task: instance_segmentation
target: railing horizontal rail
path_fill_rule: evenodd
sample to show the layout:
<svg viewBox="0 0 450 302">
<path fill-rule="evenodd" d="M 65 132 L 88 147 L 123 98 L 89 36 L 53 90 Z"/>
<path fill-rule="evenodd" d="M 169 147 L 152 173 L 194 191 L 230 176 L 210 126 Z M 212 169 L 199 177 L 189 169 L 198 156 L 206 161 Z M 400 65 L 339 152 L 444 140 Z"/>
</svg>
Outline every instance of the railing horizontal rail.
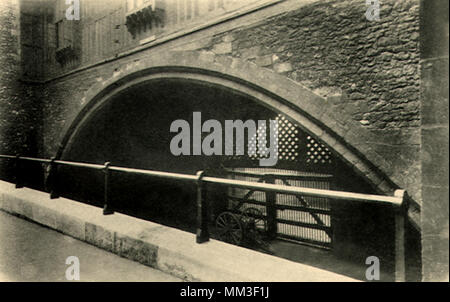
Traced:
<svg viewBox="0 0 450 302">
<path fill-rule="evenodd" d="M 110 166 L 110 170 L 113 171 L 131 173 L 157 177 L 171 179 L 179 180 L 192 181 L 197 181 L 198 177 L 195 175 L 176 173 L 157 171 L 140 169 L 128 168 L 114 166 Z"/>
<path fill-rule="evenodd" d="M 105 168 L 105 166 L 100 164 L 81 163 L 67 161 L 55 160 L 54 163 L 59 165 L 63 165 L 75 167 L 84 168 L 88 168 L 97 170 L 101 170 Z"/>
<path fill-rule="evenodd" d="M 390 204 L 397 206 L 401 205 L 403 201 L 403 197 L 391 196 L 375 195 L 332 190 L 297 187 L 273 184 L 261 183 L 246 181 L 227 179 L 212 177 L 204 177 L 202 181 L 206 182 L 231 186 L 240 188 L 264 191 L 270 191 L 279 193 L 301 195 L 348 200 L 366 202 L 372 202 Z"/>
<path fill-rule="evenodd" d="M 262 191 L 268 191 L 286 194 L 301 195 L 327 198 L 348 200 L 351 201 L 370 202 L 386 204 L 390 204 L 396 206 L 401 206 L 403 201 L 403 196 L 391 196 L 377 195 L 330 190 L 288 186 L 275 184 L 261 183 L 239 180 L 205 176 L 202 179 L 203 182 L 208 183 L 224 185 L 240 188 Z M 196 175 L 158 171 L 143 169 L 128 168 L 110 165 L 108 170 L 113 171 L 138 174 L 164 178 L 189 181 L 197 181 L 198 177 Z M 100 170 L 105 168 L 105 165 L 70 161 L 54 160 L 55 164 L 86 168 L 96 169 Z M 7 155 L 0 155 L 0 157 L 14 159 L 36 161 L 44 163 L 51 163 L 51 160 L 45 159 L 26 157 L 18 157 Z"/>
</svg>

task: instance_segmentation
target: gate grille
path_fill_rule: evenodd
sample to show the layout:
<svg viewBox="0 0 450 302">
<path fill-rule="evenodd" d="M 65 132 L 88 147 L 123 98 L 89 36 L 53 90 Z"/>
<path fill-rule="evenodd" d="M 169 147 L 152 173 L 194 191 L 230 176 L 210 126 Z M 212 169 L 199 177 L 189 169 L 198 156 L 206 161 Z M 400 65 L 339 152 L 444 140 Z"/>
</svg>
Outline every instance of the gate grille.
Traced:
<svg viewBox="0 0 450 302">
<path fill-rule="evenodd" d="M 286 194 L 276 194 L 275 202 L 276 214 L 276 236 L 282 238 L 315 245 L 321 247 L 330 248 L 332 243 L 331 209 L 329 200 L 325 198 L 295 196 Z M 267 176 L 274 177 L 274 184 L 322 189 L 330 189 L 332 177 L 331 175 L 297 171 L 265 168 L 234 168 L 230 174 L 233 179 L 258 182 L 267 181 Z M 253 191 L 236 188 L 229 188 L 230 208 L 236 208 L 236 204 L 240 204 L 238 209 L 242 211 L 249 207 L 258 208 L 263 214 L 265 219 L 269 222 L 268 215 L 267 200 L 266 193 L 259 191 Z"/>
</svg>

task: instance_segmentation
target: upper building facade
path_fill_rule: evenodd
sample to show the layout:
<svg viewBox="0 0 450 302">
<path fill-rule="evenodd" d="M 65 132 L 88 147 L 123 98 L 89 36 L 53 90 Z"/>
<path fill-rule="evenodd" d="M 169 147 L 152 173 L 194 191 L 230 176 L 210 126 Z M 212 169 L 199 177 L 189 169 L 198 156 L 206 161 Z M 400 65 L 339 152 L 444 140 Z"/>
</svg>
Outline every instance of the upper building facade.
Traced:
<svg viewBox="0 0 450 302">
<path fill-rule="evenodd" d="M 71 70 L 111 58 L 117 57 L 126 52 L 149 44 L 161 43 L 179 36 L 185 35 L 213 25 L 274 3 L 279 2 L 275 0 L 247 0 L 243 1 L 231 0 L 111 0 L 100 1 L 79 0 L 66 3 L 64 0 L 23 1 L 21 19 L 24 31 L 22 43 L 25 58 L 23 67 L 24 77 L 33 80 L 41 80 L 58 75 Z"/>
</svg>

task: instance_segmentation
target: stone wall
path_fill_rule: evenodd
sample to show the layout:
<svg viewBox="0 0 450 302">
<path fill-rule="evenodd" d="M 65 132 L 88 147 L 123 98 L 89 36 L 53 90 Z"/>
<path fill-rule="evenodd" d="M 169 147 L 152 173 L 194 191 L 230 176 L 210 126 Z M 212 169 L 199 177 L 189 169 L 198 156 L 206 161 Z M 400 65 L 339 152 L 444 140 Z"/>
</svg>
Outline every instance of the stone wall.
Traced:
<svg viewBox="0 0 450 302">
<path fill-rule="evenodd" d="M 421 131 L 422 135 L 422 194 L 423 198 L 422 213 L 422 241 L 423 281 L 449 281 L 449 275 L 449 150 L 449 102 L 448 77 L 449 71 L 448 50 L 448 1 L 439 1 L 423 1 L 422 6 L 423 16 L 421 26 L 421 66 L 422 88 L 421 101 L 422 123 Z"/>
<path fill-rule="evenodd" d="M 26 84 L 21 81 L 22 73 L 22 55 L 20 47 L 21 31 L 19 13 L 19 0 L 6 0 L 0 2 L 0 65 L 2 69 L 0 75 L 0 154 L 21 154 L 36 155 L 41 135 L 41 122 L 40 99 L 36 90 L 40 84 Z"/>
<path fill-rule="evenodd" d="M 414 199 L 420 202 L 420 189 L 416 186 L 420 181 L 420 163 L 419 159 L 420 141 L 420 112 L 419 89 L 420 84 L 419 61 L 419 2 L 415 0 L 408 1 L 383 1 L 381 8 L 380 21 L 367 21 L 364 15 L 366 8 L 364 1 L 321 1 L 298 10 L 279 15 L 245 28 L 240 28 L 215 37 L 210 45 L 204 48 L 220 56 L 230 55 L 248 60 L 263 68 L 269 68 L 305 86 L 324 97 L 342 96 L 336 109 L 343 111 L 362 126 L 369 129 L 376 139 L 359 142 L 366 145 L 365 154 L 375 153 L 389 161 L 391 166 L 386 174 L 395 179 L 403 179 L 398 184 L 403 187 L 407 187 Z M 340 134 L 338 127 L 334 127 L 334 131 Z M 326 115 L 323 122 L 328 123 Z"/>
<path fill-rule="evenodd" d="M 365 19 L 364 13 L 366 9 L 364 1 L 350 1 L 320 1 L 299 10 L 283 14 L 253 25 L 248 28 L 238 29 L 215 38 L 211 50 L 217 54 L 228 54 L 255 62 L 258 66 L 270 68 L 309 88 L 323 97 L 345 94 L 347 98 L 345 102 L 351 104 L 353 117 L 363 125 L 375 130 L 401 129 L 415 128 L 420 125 L 419 107 L 419 75 L 418 71 L 419 55 L 419 1 L 383 1 L 380 20 L 371 22 Z"/>
</svg>

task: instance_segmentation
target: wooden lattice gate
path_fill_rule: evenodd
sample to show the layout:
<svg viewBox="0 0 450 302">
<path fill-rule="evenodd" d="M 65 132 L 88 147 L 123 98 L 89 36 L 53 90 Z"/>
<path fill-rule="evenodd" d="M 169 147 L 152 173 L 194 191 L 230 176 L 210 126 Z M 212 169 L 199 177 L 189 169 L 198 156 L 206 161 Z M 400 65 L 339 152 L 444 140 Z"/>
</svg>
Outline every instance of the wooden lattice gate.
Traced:
<svg viewBox="0 0 450 302">
<path fill-rule="evenodd" d="M 241 212 L 250 207 L 258 209 L 262 214 L 266 222 L 267 231 L 272 238 L 282 238 L 315 245 L 320 247 L 331 248 L 332 242 L 331 208 L 329 200 L 325 198 L 307 197 L 282 194 L 276 194 L 257 191 L 246 190 L 235 188 L 230 188 L 229 191 L 230 208 L 234 208 L 239 207 Z M 298 171 L 261 168 L 234 168 L 229 174 L 231 178 L 241 180 L 260 182 L 273 183 L 283 185 L 325 189 L 330 189 L 332 180 L 332 175 L 308 173 Z"/>
<path fill-rule="evenodd" d="M 277 153 L 278 159 L 276 168 L 262 168 L 257 166 L 259 145 L 258 144 L 258 137 L 250 137 L 248 149 L 252 155 L 248 158 L 244 157 L 234 157 L 228 166 L 229 177 L 241 180 L 270 183 L 282 185 L 324 189 L 332 189 L 332 181 L 335 170 L 336 161 L 331 150 L 307 133 L 300 127 L 281 114 L 270 117 L 278 122 L 277 137 L 278 148 Z M 332 242 L 332 225 L 330 200 L 323 198 L 308 197 L 252 191 L 230 188 L 228 193 L 230 202 L 229 209 L 241 212 L 250 207 L 258 209 L 264 216 L 270 237 L 283 238 L 316 245 L 322 247 L 331 248 Z"/>
</svg>

